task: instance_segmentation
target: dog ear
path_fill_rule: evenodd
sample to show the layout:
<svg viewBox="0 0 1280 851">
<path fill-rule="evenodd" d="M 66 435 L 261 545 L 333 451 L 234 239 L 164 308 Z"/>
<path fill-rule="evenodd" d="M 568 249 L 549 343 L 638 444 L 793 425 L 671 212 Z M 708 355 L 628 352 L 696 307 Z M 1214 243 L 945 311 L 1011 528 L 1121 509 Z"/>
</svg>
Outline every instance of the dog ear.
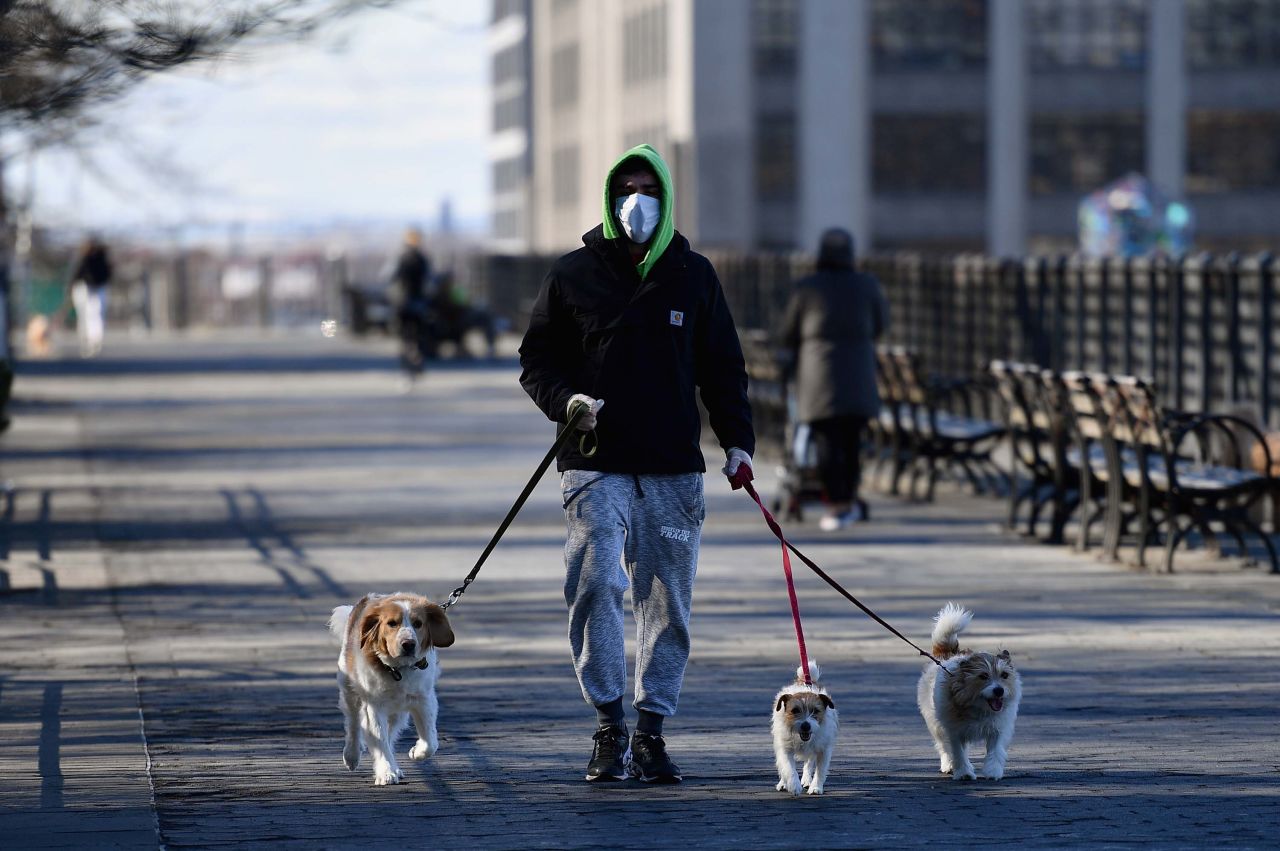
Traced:
<svg viewBox="0 0 1280 851">
<path fill-rule="evenodd" d="M 359 645 L 364 648 L 369 648 L 372 644 L 378 630 L 380 618 L 376 605 L 365 606 L 363 615 L 360 621 L 359 632 Z M 366 602 L 362 599 L 361 603 Z M 359 607 L 358 603 L 357 612 Z"/>
<path fill-rule="evenodd" d="M 792 695 L 788 694 L 780 695 L 775 706 L 775 712 L 780 712 L 789 700 Z"/>
<path fill-rule="evenodd" d="M 823 704 L 829 709 L 836 709 L 833 699 L 829 695 L 825 694 L 820 694 L 819 696 Z"/>
<path fill-rule="evenodd" d="M 445 648 L 453 645 L 455 641 L 455 636 L 444 610 L 440 605 L 433 603 L 428 603 L 425 608 L 430 643 L 434 646 L 440 648 Z"/>
<path fill-rule="evenodd" d="M 1001 659 L 1007 662 L 1011 662 L 1011 655 L 1009 650 L 1005 649 L 997 653 L 997 658 Z"/>
</svg>

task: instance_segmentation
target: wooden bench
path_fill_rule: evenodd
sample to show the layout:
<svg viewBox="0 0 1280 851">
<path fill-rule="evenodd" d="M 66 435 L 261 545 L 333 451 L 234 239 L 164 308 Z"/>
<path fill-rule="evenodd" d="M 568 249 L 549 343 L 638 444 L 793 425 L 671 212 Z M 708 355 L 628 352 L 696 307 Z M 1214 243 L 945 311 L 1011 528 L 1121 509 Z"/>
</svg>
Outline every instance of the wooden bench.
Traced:
<svg viewBox="0 0 1280 851">
<path fill-rule="evenodd" d="M 1259 428 L 1241 417 L 1219 414 L 1192 414 L 1160 408 L 1151 385 L 1134 376 L 1117 376 L 1113 386 L 1122 405 L 1123 429 L 1117 430 L 1117 442 L 1128 440 L 1136 462 L 1121 471 L 1128 485 L 1140 489 L 1139 506 L 1145 513 L 1136 562 L 1144 567 L 1146 547 L 1163 538 L 1164 556 L 1161 566 L 1166 573 L 1173 570 L 1175 551 L 1194 529 L 1200 532 L 1208 549 L 1221 555 L 1221 534 L 1227 534 L 1238 544 L 1240 555 L 1251 562 L 1245 536 L 1250 533 L 1262 542 L 1269 557 L 1271 573 L 1280 573 L 1280 562 L 1272 539 L 1251 516 L 1252 507 L 1265 497 L 1275 498 L 1280 481 L 1272 473 L 1273 465 L 1269 447 Z M 1264 462 L 1261 471 L 1252 468 L 1251 454 L 1260 453 Z"/>
<path fill-rule="evenodd" d="M 1007 474 L 1009 499 L 1008 527 L 1017 530 L 1020 506 L 1027 505 L 1025 535 L 1035 537 L 1043 511 L 1050 509 L 1047 543 L 1063 543 L 1066 525 L 1078 505 L 1080 492 L 1079 467 L 1072 463 L 1069 453 L 1068 395 L 1062 384 L 1037 365 L 997 360 L 989 366 L 1002 402 L 1012 458 Z"/>
<path fill-rule="evenodd" d="M 957 470 L 978 494 L 993 490 L 1003 478 L 991 459 L 992 450 L 1005 432 L 1005 426 L 991 416 L 992 387 L 972 379 L 927 379 L 922 376 L 916 355 L 901 348 L 889 348 L 878 351 L 878 365 L 886 396 L 879 425 L 892 433 L 894 467 L 891 492 L 900 493 L 900 476 L 910 472 L 907 496 L 932 501 L 939 476 Z M 925 493 L 918 495 L 917 486 L 923 480 Z"/>
</svg>

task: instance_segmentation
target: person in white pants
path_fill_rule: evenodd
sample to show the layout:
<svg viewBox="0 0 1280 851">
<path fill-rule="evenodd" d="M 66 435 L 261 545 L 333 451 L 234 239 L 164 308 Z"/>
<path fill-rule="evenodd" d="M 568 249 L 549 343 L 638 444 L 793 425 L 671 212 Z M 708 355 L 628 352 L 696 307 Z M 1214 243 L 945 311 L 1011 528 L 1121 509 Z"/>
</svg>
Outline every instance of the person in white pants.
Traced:
<svg viewBox="0 0 1280 851">
<path fill-rule="evenodd" d="M 71 295 L 77 318 L 77 328 L 82 356 L 93 357 L 100 353 L 105 335 L 105 315 L 107 299 L 107 287 L 111 279 L 112 270 L 105 245 L 95 237 L 90 237 L 81 249 L 80 258 L 72 279 Z"/>
<path fill-rule="evenodd" d="M 82 280 L 74 283 L 72 290 L 72 300 L 77 314 L 77 329 L 82 355 L 89 357 L 95 356 L 101 351 L 105 330 L 105 315 L 107 294 L 105 287 L 93 287 Z"/>
</svg>

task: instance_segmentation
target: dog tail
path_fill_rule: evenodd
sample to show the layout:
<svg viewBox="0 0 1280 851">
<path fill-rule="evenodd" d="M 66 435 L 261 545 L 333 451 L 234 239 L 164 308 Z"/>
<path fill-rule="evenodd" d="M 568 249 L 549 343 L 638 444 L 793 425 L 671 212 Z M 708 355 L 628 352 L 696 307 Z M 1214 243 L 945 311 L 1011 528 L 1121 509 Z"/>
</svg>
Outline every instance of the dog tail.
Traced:
<svg viewBox="0 0 1280 851">
<path fill-rule="evenodd" d="M 820 680 L 820 669 L 816 661 L 811 660 L 808 662 L 810 678 L 815 684 Z M 805 681 L 803 670 L 799 665 L 796 670 L 796 682 L 802 685 Z"/>
<path fill-rule="evenodd" d="M 948 602 L 939 612 L 935 618 L 935 625 L 932 632 L 932 651 L 934 656 L 943 659 L 955 655 L 960 649 L 958 636 L 970 623 L 973 613 L 954 603 Z"/>
<path fill-rule="evenodd" d="M 347 624 L 354 607 L 350 605 L 343 605 L 334 608 L 328 622 L 328 628 L 333 635 L 340 643 L 344 641 L 345 637 Z"/>
</svg>

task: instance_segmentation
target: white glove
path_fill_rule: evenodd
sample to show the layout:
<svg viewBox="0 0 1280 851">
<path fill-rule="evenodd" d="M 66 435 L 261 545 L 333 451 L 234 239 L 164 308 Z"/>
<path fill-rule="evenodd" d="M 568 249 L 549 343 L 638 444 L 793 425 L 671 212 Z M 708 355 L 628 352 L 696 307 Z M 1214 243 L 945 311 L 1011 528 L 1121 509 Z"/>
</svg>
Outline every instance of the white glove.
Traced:
<svg viewBox="0 0 1280 851">
<path fill-rule="evenodd" d="M 747 481 L 751 481 L 752 460 L 751 456 L 743 450 L 733 447 L 727 450 L 727 458 L 726 463 L 722 470 L 723 473 L 732 480 L 739 472 L 739 468 L 744 464 L 747 469 Z"/>
<path fill-rule="evenodd" d="M 603 406 L 605 400 L 598 400 L 583 394 L 575 394 L 570 399 L 567 406 L 567 415 L 572 413 L 575 405 L 580 402 L 588 406 L 588 412 L 578 420 L 576 428 L 581 431 L 592 431 L 597 425 L 596 415 Z"/>
</svg>

